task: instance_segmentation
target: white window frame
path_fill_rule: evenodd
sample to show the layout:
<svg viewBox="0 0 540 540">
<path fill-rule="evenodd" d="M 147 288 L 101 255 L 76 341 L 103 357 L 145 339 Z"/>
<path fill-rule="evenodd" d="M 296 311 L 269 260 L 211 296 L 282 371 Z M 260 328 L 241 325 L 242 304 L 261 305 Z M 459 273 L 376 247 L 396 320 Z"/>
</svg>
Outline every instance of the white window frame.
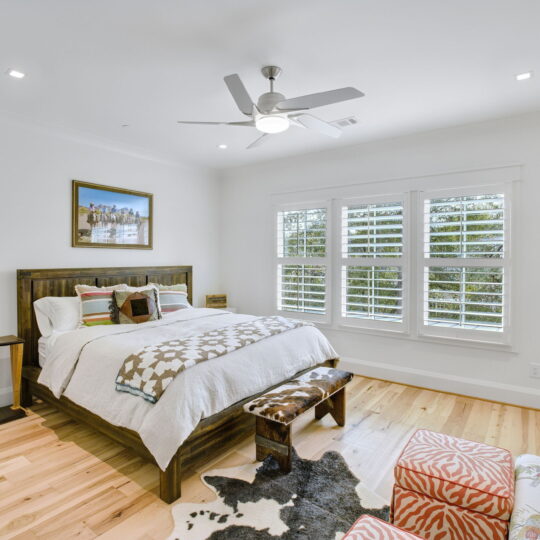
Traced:
<svg viewBox="0 0 540 540">
<path fill-rule="evenodd" d="M 403 193 L 394 193 L 396 194 L 336 199 L 333 207 L 334 220 L 333 249 L 334 291 L 335 304 L 333 308 L 334 319 L 340 327 L 373 330 L 379 330 L 404 334 L 409 332 L 409 229 L 409 203 L 407 194 Z M 401 257 L 344 257 L 342 251 L 342 210 L 344 206 L 372 204 L 397 203 L 401 203 L 403 208 L 403 219 L 402 223 L 403 239 L 403 248 Z M 342 279 L 343 266 L 354 267 L 400 267 L 402 275 L 402 322 L 376 320 L 343 316 Z"/>
<path fill-rule="evenodd" d="M 273 245 L 274 253 L 274 258 L 275 314 L 292 318 L 303 319 L 323 324 L 327 324 L 331 321 L 332 305 L 332 281 L 331 248 L 332 208 L 331 201 L 326 200 L 324 201 L 305 203 L 293 203 L 281 204 L 274 207 L 274 241 Z M 278 253 L 278 213 L 284 211 L 295 211 L 310 210 L 313 209 L 326 209 L 326 233 L 325 237 L 326 257 L 280 257 Z M 279 296 L 280 276 L 278 271 L 279 265 L 299 265 L 322 266 L 326 266 L 325 309 L 325 315 L 321 314 L 307 313 L 299 311 L 292 311 L 279 309 Z"/>
<path fill-rule="evenodd" d="M 417 333 L 419 337 L 476 342 L 500 345 L 509 345 L 511 341 L 511 263 L 511 259 L 512 187 L 511 183 L 479 186 L 419 192 L 417 208 L 417 236 L 416 240 L 417 260 L 416 268 L 417 288 L 418 293 L 416 305 L 417 311 Z M 478 257 L 466 259 L 457 257 L 425 258 L 424 253 L 425 223 L 424 209 L 426 200 L 443 198 L 487 195 L 501 192 L 504 196 L 504 218 L 503 231 L 504 237 L 503 258 L 482 258 Z M 503 331 L 473 329 L 428 325 L 424 324 L 425 282 L 425 268 L 430 266 L 437 267 L 496 267 L 503 268 Z"/>
</svg>

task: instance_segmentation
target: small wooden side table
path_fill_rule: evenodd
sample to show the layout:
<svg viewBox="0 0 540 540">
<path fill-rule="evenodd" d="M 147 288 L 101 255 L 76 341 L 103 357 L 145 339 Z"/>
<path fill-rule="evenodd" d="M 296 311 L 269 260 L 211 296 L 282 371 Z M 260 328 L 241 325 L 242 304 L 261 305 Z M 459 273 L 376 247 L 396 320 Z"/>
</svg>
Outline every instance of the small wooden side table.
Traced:
<svg viewBox="0 0 540 540">
<path fill-rule="evenodd" d="M 22 367 L 24 340 L 12 335 L 0 337 L 0 347 L 10 345 L 12 382 L 13 394 L 13 405 L 0 408 L 0 424 L 23 417 L 27 414 L 20 404 Z"/>
</svg>

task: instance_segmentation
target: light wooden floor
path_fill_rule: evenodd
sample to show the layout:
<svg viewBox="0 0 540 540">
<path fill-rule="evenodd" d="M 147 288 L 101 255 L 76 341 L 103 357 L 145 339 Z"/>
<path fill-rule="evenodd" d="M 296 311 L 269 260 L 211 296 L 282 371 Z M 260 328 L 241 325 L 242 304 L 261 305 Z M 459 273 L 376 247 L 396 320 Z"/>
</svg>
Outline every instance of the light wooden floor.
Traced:
<svg viewBox="0 0 540 540">
<path fill-rule="evenodd" d="M 29 417 L 0 426 L 0 538 L 50 538 L 56 540 L 62 538 L 157 539 L 166 538 L 172 529 L 171 509 L 157 498 L 157 469 L 117 444 L 89 429 L 77 424 L 47 405 L 35 405 Z M 414 429 L 422 427 L 469 439 L 507 448 L 515 455 L 522 453 L 540 453 L 540 412 L 449 395 L 356 376 L 348 389 L 348 415 L 346 428 L 338 428 L 329 417 L 317 422 L 309 412 L 295 422 L 294 444 L 301 457 L 317 458 L 328 449 L 338 450 L 356 474 L 370 489 L 389 499 L 392 482 L 392 467 L 402 447 Z M 209 464 L 210 468 L 236 465 L 251 462 L 254 456 L 254 445 L 250 438 L 227 455 Z M 183 482 L 183 501 L 207 501 L 214 498 L 195 475 Z"/>
</svg>

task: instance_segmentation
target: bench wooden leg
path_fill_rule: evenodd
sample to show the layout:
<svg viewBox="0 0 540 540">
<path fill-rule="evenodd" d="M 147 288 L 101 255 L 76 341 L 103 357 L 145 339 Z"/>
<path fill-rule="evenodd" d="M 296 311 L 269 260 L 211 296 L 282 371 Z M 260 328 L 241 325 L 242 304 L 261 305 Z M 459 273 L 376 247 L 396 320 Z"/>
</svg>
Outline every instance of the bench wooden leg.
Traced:
<svg viewBox="0 0 540 540">
<path fill-rule="evenodd" d="M 344 387 L 338 391 L 315 407 L 315 419 L 322 419 L 326 414 L 330 413 L 339 426 L 344 426 L 346 418 L 346 406 L 345 387 Z"/>
<path fill-rule="evenodd" d="M 179 455 L 179 451 L 178 450 L 171 460 L 165 471 L 160 471 L 160 498 L 165 502 L 169 504 L 181 497 L 181 471 Z"/>
<path fill-rule="evenodd" d="M 292 448 L 290 424 L 287 425 L 260 417 L 256 417 L 256 460 L 263 461 L 268 455 L 272 455 L 278 463 L 282 472 L 290 472 L 291 468 Z"/>
</svg>

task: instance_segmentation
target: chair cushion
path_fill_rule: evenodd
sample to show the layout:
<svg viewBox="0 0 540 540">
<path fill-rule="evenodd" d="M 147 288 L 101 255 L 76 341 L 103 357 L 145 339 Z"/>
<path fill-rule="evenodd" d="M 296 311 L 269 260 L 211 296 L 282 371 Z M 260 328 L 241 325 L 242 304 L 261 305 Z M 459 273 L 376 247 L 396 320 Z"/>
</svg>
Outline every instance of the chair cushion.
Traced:
<svg viewBox="0 0 540 540">
<path fill-rule="evenodd" d="M 372 516 L 366 515 L 362 515 L 354 524 L 342 540 L 419 540 L 421 537 L 396 527 L 386 522 Z"/>
<path fill-rule="evenodd" d="M 318 367 L 295 379 L 275 388 L 244 405 L 244 411 L 284 424 L 288 424 L 301 414 L 327 398 L 345 386 L 353 377 L 352 373 L 328 367 Z"/>
<path fill-rule="evenodd" d="M 512 511 L 514 499 L 514 478 L 512 457 L 510 451 L 426 430 L 418 430 L 407 443 L 394 469 L 396 484 L 404 488 L 450 504 L 504 520 L 509 520 Z"/>
<path fill-rule="evenodd" d="M 529 539 L 536 540 L 540 539 L 540 456 L 530 455 L 521 455 L 516 459 L 515 476 L 516 485 L 515 492 L 515 504 L 510 523 L 510 531 L 509 540 L 518 540 Z"/>
</svg>

